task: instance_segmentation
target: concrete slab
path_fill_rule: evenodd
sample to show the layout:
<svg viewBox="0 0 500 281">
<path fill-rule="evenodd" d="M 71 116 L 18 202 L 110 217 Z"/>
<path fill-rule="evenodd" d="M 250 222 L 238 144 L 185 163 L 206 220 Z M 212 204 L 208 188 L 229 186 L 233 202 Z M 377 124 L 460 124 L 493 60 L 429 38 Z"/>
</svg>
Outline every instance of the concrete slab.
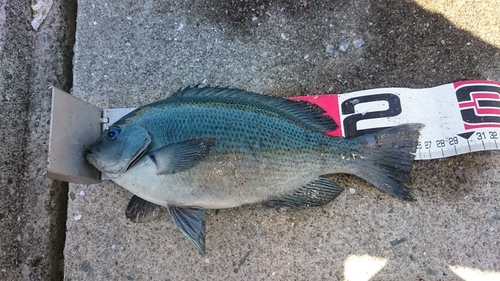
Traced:
<svg viewBox="0 0 500 281">
<path fill-rule="evenodd" d="M 68 90 L 71 86 L 71 58 L 74 39 L 75 1 L 55 1 L 47 19 L 36 33 L 30 26 L 31 11 L 29 1 L 7 0 L 0 2 L 0 120 L 0 206 L 0 280 L 61 280 L 63 276 L 62 268 L 67 194 L 67 184 L 42 178 L 47 164 L 47 146 L 50 118 L 51 85 Z"/>
<path fill-rule="evenodd" d="M 124 211 L 132 194 L 110 182 L 90 186 L 70 184 L 65 254 L 65 280 L 256 280 L 265 279 L 288 280 L 456 280 L 467 279 L 463 272 L 485 278 L 500 275 L 500 210 L 498 205 L 500 180 L 499 152 L 482 152 L 447 159 L 416 162 L 411 190 L 418 202 L 408 203 L 391 197 L 353 176 L 334 176 L 335 180 L 355 193 L 347 191 L 332 203 L 322 208 L 290 209 L 284 212 L 257 206 L 207 212 L 207 255 L 201 256 L 170 222 L 166 216 L 150 223 L 134 224 L 125 218 Z M 175 3 L 153 1 L 79 2 L 72 94 L 101 107 L 132 107 L 159 99 L 179 88 L 198 83 L 234 87 L 280 96 L 289 96 L 332 91 L 343 92 L 382 87 L 429 87 L 459 80 L 482 79 L 500 79 L 500 50 L 475 35 L 473 30 L 460 29 L 450 20 L 410 1 L 180 1 Z M 500 7 L 497 1 L 484 1 L 471 6 L 466 16 L 470 22 L 477 17 L 489 17 L 496 23 L 496 14 L 482 13 L 486 7 Z M 355 47 L 353 41 L 363 39 L 364 45 Z M 338 49 L 341 43 L 348 46 L 346 53 Z M 500 43 L 500 34 L 494 34 L 494 42 Z M 432 1 L 418 1 L 430 6 Z"/>
</svg>

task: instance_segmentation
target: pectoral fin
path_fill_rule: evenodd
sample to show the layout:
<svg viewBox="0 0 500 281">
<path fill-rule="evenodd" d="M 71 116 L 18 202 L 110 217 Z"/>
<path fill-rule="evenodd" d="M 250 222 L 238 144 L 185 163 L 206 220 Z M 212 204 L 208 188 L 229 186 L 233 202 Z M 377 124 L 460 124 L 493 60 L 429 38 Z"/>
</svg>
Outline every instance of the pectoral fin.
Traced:
<svg viewBox="0 0 500 281">
<path fill-rule="evenodd" d="M 215 145 L 217 142 L 217 138 L 207 137 L 195 138 L 171 144 L 161 148 L 148 154 L 156 165 L 157 169 L 157 174 L 170 174 L 182 171 L 190 168 L 196 165 L 208 155 L 210 151 Z"/>
<path fill-rule="evenodd" d="M 180 206 L 168 205 L 167 208 L 169 214 L 174 225 L 180 229 L 180 230 L 198 250 L 201 254 L 205 254 L 205 223 L 204 219 L 205 213 L 204 209 L 201 207 L 192 206 L 188 207 L 184 206 Z"/>
<path fill-rule="evenodd" d="M 167 211 L 165 207 L 160 205 L 154 204 L 145 200 L 144 200 L 139 197 L 134 195 L 131 199 L 128 205 L 125 213 L 127 218 L 131 219 L 132 222 L 137 223 L 147 222 L 152 221 L 157 218 L 166 213 Z"/>
<path fill-rule="evenodd" d="M 321 206 L 330 202 L 338 196 L 344 189 L 326 178 L 319 178 L 294 191 L 279 198 L 267 200 L 265 204 L 269 206 L 278 207 L 283 206 L 298 207 L 302 206 L 311 207 Z"/>
</svg>

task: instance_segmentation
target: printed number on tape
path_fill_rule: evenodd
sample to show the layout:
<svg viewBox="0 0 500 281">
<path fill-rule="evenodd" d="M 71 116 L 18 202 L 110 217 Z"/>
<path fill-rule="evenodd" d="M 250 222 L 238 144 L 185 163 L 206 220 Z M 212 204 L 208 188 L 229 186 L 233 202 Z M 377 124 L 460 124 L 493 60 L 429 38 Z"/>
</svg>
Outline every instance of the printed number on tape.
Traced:
<svg viewBox="0 0 500 281">
<path fill-rule="evenodd" d="M 393 88 L 385 88 L 368 90 L 343 94 L 330 94 L 295 97 L 291 99 L 310 101 L 320 106 L 340 125 L 338 129 L 327 134 L 349 138 L 373 132 L 401 124 L 410 123 L 421 123 L 425 124 L 418 142 L 416 154 L 416 159 L 437 159 L 482 150 L 495 150 L 499 148 L 500 124 L 500 83 L 492 81 L 464 81 L 423 89 Z"/>
</svg>

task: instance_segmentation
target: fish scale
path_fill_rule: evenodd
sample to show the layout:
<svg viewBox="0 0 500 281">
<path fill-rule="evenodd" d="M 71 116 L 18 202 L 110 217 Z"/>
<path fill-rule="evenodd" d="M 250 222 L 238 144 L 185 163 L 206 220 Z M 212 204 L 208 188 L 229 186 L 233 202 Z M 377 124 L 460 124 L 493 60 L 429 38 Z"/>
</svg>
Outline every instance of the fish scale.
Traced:
<svg viewBox="0 0 500 281">
<path fill-rule="evenodd" d="M 408 182 L 417 141 L 422 124 L 402 125 L 372 134 L 350 139 L 338 138 L 323 134 L 336 128 L 335 122 L 319 107 L 311 103 L 261 95 L 236 89 L 213 88 L 209 87 L 199 88 L 194 87 L 178 91 L 168 98 L 136 109 L 113 124 L 90 146 L 87 156 L 88 161 L 110 177 L 114 182 L 135 194 L 126 212 L 130 218 L 148 217 L 145 213 L 156 209 L 150 205 L 166 206 L 173 222 L 200 252 L 204 253 L 204 209 L 228 208 L 257 203 L 262 203 L 273 206 L 320 206 L 328 203 L 341 193 L 343 189 L 331 181 L 320 176 L 332 173 L 349 173 L 357 175 L 392 195 L 407 200 L 413 200 L 409 190 L 400 183 Z"/>
<path fill-rule="evenodd" d="M 175 186 L 192 186 L 201 185 L 205 188 L 211 188 L 217 195 L 223 190 L 241 189 L 247 192 L 237 192 L 243 197 L 235 199 L 233 194 L 225 197 L 224 201 L 214 206 L 199 203 L 201 199 L 197 200 L 197 204 L 207 208 L 233 207 L 262 201 L 272 195 L 281 194 L 291 191 L 319 176 L 323 169 L 321 164 L 320 147 L 328 147 L 333 151 L 347 151 L 339 149 L 340 139 L 335 139 L 316 131 L 312 132 L 282 121 L 276 117 L 271 118 L 240 109 L 204 107 L 198 108 L 192 106 L 185 108 L 180 107 L 163 113 L 154 118 L 143 118 L 138 124 L 147 123 L 152 137 L 155 141 L 152 151 L 170 143 L 174 143 L 195 137 L 212 136 L 219 140 L 214 150 L 214 154 L 191 170 L 180 172 L 176 176 L 158 177 L 152 174 L 146 185 Z M 124 175 L 117 181 L 130 182 L 136 178 L 135 169 L 143 173 L 142 162 L 130 170 L 130 175 Z M 172 196 L 166 192 L 147 199 L 164 205 Z M 175 191 L 176 203 L 186 204 L 193 198 L 181 199 L 190 195 Z M 296 177 L 296 182 L 288 182 L 283 187 L 273 182 Z M 163 140 L 157 141 L 159 137 L 170 131 L 183 133 L 171 134 Z M 256 194 L 260 187 L 274 185 L 276 189 L 267 189 Z M 336 161 L 328 167 L 329 171 L 335 171 L 334 165 L 342 161 Z M 227 111 L 232 118 L 225 118 L 221 112 Z M 242 149 L 242 142 L 249 144 L 248 149 Z M 176 124 L 172 128 L 162 120 L 169 120 L 168 124 Z M 256 199 L 252 202 L 248 201 L 249 196 Z M 248 126 L 247 124 L 258 124 L 258 126 Z M 212 195 L 206 201 L 213 201 Z M 257 149 L 252 144 L 259 144 Z M 248 156 L 255 160 L 248 161 Z M 227 171 L 222 174 L 216 171 Z M 308 172 L 315 169 L 315 173 Z M 164 201 L 157 200 L 164 197 Z M 150 161 L 147 157 L 144 162 Z"/>
<path fill-rule="evenodd" d="M 237 152 L 241 141 L 254 142 L 261 142 L 264 149 L 307 149 L 314 150 L 321 145 L 320 141 L 327 142 L 330 138 L 317 131 L 307 131 L 293 124 L 284 122 L 277 117 L 262 116 L 261 114 L 242 109 L 224 108 L 215 108 L 201 103 L 199 107 L 187 106 L 174 107 L 156 114 L 155 110 L 143 112 L 143 118 L 133 121 L 147 126 L 156 143 L 151 149 L 155 150 L 165 145 L 191 138 L 203 136 L 216 136 L 219 140 L 220 146 L 215 147 L 218 152 Z M 307 139 L 315 139 L 318 141 L 307 141 Z M 155 116 L 149 118 L 145 115 Z M 226 149 L 230 151 L 222 151 Z"/>
</svg>

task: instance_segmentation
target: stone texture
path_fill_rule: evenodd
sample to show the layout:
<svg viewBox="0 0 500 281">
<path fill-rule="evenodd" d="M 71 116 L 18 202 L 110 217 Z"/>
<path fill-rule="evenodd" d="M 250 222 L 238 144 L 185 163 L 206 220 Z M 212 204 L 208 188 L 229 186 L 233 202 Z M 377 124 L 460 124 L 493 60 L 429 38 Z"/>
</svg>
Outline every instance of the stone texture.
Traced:
<svg viewBox="0 0 500 281">
<path fill-rule="evenodd" d="M 72 82 L 71 69 L 71 60 L 74 37 L 76 6 L 74 1 L 56 1 L 47 19 L 36 33 L 29 24 L 31 16 L 29 1 L 6 0 L 0 2 L 0 115 L 1 121 L 0 127 L 0 280 L 61 280 L 63 276 L 62 267 L 67 195 L 68 185 L 43 178 L 46 165 L 49 132 L 51 92 L 49 86 L 55 86 L 69 91 Z"/>
<path fill-rule="evenodd" d="M 383 87 L 429 87 L 461 80 L 495 78 L 500 72 L 500 50 L 470 32 L 458 28 L 444 16 L 430 12 L 411 1 L 192 1 L 143 1 L 83 1 L 79 3 L 74 64 L 74 80 L 72 94 L 101 107 L 132 107 L 159 99 L 179 88 L 198 83 L 234 87 L 280 96 L 288 96 L 330 92 L 344 92 Z M 71 280 L 257 280 L 273 278 L 279 280 L 339 280 L 351 278 L 345 274 L 349 261 L 366 255 L 385 261 L 385 266 L 370 280 L 461 280 L 449 266 L 460 266 L 500 274 L 500 227 L 499 152 L 482 152 L 438 160 L 416 162 L 413 174 L 412 192 L 418 201 L 409 203 L 391 197 L 353 176 L 334 176 L 335 180 L 355 193 L 346 192 L 330 204 L 321 208 L 289 209 L 284 212 L 257 206 L 207 212 L 207 255 L 201 256 L 170 222 L 166 216 L 154 222 L 135 225 L 125 218 L 124 211 L 131 194 L 110 182 L 89 186 L 70 184 L 65 255 L 65 279 Z M 326 46 L 363 39 L 365 45 L 345 51 L 325 52 Z M 497 1 L 475 2 L 467 16 L 471 22 L 480 15 L 483 7 L 500 7 Z"/>
</svg>

